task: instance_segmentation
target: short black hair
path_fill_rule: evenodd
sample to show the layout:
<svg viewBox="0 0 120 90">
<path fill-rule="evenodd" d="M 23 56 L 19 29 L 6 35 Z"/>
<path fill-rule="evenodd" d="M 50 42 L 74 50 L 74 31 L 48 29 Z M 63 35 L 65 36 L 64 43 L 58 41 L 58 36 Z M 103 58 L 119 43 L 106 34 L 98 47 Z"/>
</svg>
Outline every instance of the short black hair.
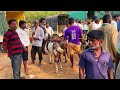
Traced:
<svg viewBox="0 0 120 90">
<path fill-rule="evenodd" d="M 117 14 L 113 15 L 113 17 L 114 19 L 120 16 L 117 15 L 119 14 Z"/>
<path fill-rule="evenodd" d="M 74 22 L 74 18 L 69 18 L 68 20 L 69 24 L 75 23 Z"/>
<path fill-rule="evenodd" d="M 112 18 L 113 17 L 109 14 L 107 14 L 103 16 L 103 23 L 109 23 Z"/>
<path fill-rule="evenodd" d="M 104 40 L 104 32 L 100 30 L 93 30 L 91 31 L 87 34 L 88 38 L 99 40 Z"/>
<path fill-rule="evenodd" d="M 44 19 L 45 21 L 45 18 L 40 18 L 39 22 L 41 23 Z"/>
<path fill-rule="evenodd" d="M 8 25 L 10 25 L 13 21 L 16 22 L 18 22 L 14 19 L 10 19 L 9 21 L 8 19 Z"/>
<path fill-rule="evenodd" d="M 81 23 L 81 20 L 79 20 L 78 23 Z"/>
<path fill-rule="evenodd" d="M 100 20 L 101 19 L 97 18 L 95 19 L 95 23 L 99 22 Z"/>
<path fill-rule="evenodd" d="M 19 27 L 20 27 L 25 23 L 27 23 L 25 21 L 21 20 L 19 22 Z"/>
<path fill-rule="evenodd" d="M 93 16 L 92 20 L 93 18 L 93 20 L 94 22 L 96 18 L 97 20 L 97 16 Z"/>
</svg>

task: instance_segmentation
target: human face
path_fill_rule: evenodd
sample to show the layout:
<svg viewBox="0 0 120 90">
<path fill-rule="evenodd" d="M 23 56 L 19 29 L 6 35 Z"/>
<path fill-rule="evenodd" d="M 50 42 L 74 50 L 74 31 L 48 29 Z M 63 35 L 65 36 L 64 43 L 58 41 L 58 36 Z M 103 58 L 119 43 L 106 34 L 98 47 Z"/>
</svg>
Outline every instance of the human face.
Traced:
<svg viewBox="0 0 120 90">
<path fill-rule="evenodd" d="M 17 22 L 16 21 L 12 21 L 9 26 L 10 30 L 11 30 L 15 31 L 17 28 Z"/>
<path fill-rule="evenodd" d="M 120 21 L 120 15 L 118 18 L 118 21 Z"/>
<path fill-rule="evenodd" d="M 34 23 L 35 27 L 39 26 L 39 22 L 36 22 Z"/>
<path fill-rule="evenodd" d="M 89 45 L 91 49 L 95 50 L 100 47 L 101 47 L 102 41 L 101 40 L 91 39 L 89 37 L 88 41 L 89 39 Z"/>
<path fill-rule="evenodd" d="M 46 24 L 46 21 L 44 20 L 42 20 L 41 24 L 44 25 Z"/>
<path fill-rule="evenodd" d="M 26 28 L 26 23 L 22 24 L 21 28 L 24 29 Z"/>
<path fill-rule="evenodd" d="M 46 24 L 47 29 L 49 26 L 49 24 Z"/>
</svg>

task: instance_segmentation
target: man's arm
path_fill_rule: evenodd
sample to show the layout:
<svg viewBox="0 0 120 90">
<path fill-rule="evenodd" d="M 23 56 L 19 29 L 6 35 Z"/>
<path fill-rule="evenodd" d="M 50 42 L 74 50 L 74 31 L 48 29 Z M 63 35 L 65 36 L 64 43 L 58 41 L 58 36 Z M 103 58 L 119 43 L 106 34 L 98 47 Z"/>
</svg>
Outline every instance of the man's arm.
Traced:
<svg viewBox="0 0 120 90">
<path fill-rule="evenodd" d="M 79 64 L 78 63 L 79 67 L 79 79 L 85 79 L 84 75 L 85 65 L 85 58 L 83 52 L 80 57 Z"/>
<path fill-rule="evenodd" d="M 68 35 L 67 28 L 64 33 L 64 40 L 68 40 Z"/>
<path fill-rule="evenodd" d="M 117 46 L 118 36 L 118 32 L 116 28 L 114 27 L 110 28 L 113 29 L 111 33 L 111 42 L 112 46 L 111 44 L 112 47 L 111 48 L 115 56 L 117 56 L 118 49 Z"/>
<path fill-rule="evenodd" d="M 115 78 L 113 71 L 113 69 L 109 69 L 108 72 L 109 79 L 115 79 L 114 76 Z"/>
<path fill-rule="evenodd" d="M 79 67 L 79 79 L 84 79 L 84 68 Z"/>
<path fill-rule="evenodd" d="M 8 49 L 7 48 L 7 44 L 2 44 L 4 50 L 7 51 Z"/>
<path fill-rule="evenodd" d="M 7 51 L 8 50 L 8 46 L 9 36 L 6 34 L 8 33 L 4 34 L 3 39 L 2 45 L 4 50 Z"/>
</svg>

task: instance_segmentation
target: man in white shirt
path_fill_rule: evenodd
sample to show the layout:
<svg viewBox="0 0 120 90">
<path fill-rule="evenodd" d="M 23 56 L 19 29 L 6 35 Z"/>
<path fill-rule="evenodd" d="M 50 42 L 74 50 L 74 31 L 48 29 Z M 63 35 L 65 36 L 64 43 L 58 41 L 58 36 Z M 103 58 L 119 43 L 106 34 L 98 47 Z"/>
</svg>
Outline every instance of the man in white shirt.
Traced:
<svg viewBox="0 0 120 90">
<path fill-rule="evenodd" d="M 78 21 L 80 20 L 76 19 L 74 23 L 75 26 L 78 26 Z"/>
<path fill-rule="evenodd" d="M 78 24 L 78 25 L 82 31 L 83 29 L 83 24 L 79 19 Z"/>
<path fill-rule="evenodd" d="M 92 24 L 92 30 L 97 30 L 100 26 L 99 20 L 100 21 L 97 17 L 97 19 L 95 19 L 95 23 Z"/>
<path fill-rule="evenodd" d="M 85 22 L 84 20 L 83 25 L 83 30 L 89 30 L 86 20 Z"/>
<path fill-rule="evenodd" d="M 39 21 L 37 20 L 34 21 L 34 26 L 32 32 L 33 41 L 34 41 L 32 45 L 31 56 L 33 65 L 35 63 L 36 57 L 35 59 L 36 53 L 37 52 L 38 52 L 39 60 L 39 65 L 41 65 L 42 55 L 42 45 L 44 37 L 44 31 L 39 25 Z"/>
<path fill-rule="evenodd" d="M 49 39 L 53 36 L 54 32 L 52 28 L 52 26 L 51 28 L 47 22 L 46 24 L 46 28 L 45 26 L 46 32 L 46 36 L 44 37 L 48 40 L 51 40 Z"/>
<path fill-rule="evenodd" d="M 29 29 L 26 28 L 26 22 L 21 20 L 19 23 L 19 27 L 21 27 L 17 29 L 16 32 L 17 32 L 22 43 L 27 50 L 22 53 L 23 62 L 25 73 L 26 75 L 30 74 L 28 72 L 27 64 L 28 56 L 28 46 L 30 45 L 29 34 Z"/>
<path fill-rule="evenodd" d="M 118 15 L 114 15 L 112 20 L 111 24 L 115 26 L 116 30 L 117 28 L 117 27 Z"/>
</svg>

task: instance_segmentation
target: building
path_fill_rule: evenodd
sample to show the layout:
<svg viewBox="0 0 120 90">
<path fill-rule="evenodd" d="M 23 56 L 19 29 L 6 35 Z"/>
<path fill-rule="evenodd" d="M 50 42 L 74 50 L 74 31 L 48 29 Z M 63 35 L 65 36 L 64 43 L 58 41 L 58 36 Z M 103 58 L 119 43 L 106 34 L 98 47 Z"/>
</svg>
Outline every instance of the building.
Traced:
<svg viewBox="0 0 120 90">
<path fill-rule="evenodd" d="M 20 20 L 24 20 L 25 19 L 24 12 L 25 11 L 0 11 L 0 23 L 1 21 L 0 26 L 0 35 L 3 35 L 6 31 L 8 29 L 7 22 L 9 19 L 16 19 L 18 23 Z"/>
</svg>

